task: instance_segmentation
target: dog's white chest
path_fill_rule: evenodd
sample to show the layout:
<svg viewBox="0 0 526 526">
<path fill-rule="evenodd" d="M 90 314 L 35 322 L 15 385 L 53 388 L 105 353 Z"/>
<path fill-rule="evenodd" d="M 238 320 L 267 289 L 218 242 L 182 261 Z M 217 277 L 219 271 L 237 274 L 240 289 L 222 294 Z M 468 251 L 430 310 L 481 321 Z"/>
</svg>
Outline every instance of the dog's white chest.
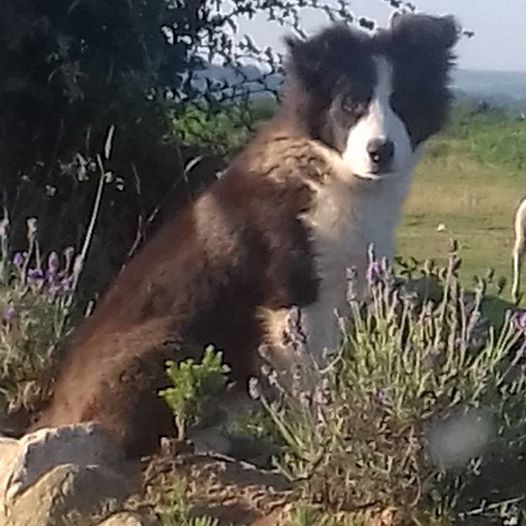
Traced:
<svg viewBox="0 0 526 526">
<path fill-rule="evenodd" d="M 373 244 L 376 256 L 392 258 L 394 247 L 394 233 L 397 225 L 401 201 L 396 185 L 383 183 L 363 191 L 340 180 L 336 180 L 330 184 L 317 189 L 316 204 L 309 214 L 303 218 L 310 231 L 316 260 L 316 268 L 319 281 L 319 292 L 317 301 L 303 310 L 303 318 L 309 344 L 309 351 L 319 358 L 324 348 L 332 350 L 338 346 L 340 335 L 337 315 L 346 315 L 348 286 L 347 279 L 347 271 L 354 268 L 357 273 L 357 291 L 361 293 L 366 283 L 366 273 L 368 262 L 368 247 Z"/>
</svg>

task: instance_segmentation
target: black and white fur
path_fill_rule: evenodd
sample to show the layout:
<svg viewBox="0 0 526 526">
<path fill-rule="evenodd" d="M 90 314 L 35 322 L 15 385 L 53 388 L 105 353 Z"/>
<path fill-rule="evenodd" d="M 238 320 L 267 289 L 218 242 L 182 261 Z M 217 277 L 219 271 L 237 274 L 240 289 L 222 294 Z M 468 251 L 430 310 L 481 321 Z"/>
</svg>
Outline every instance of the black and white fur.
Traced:
<svg viewBox="0 0 526 526">
<path fill-rule="evenodd" d="M 411 180 L 411 175 L 426 140 L 441 128 L 446 117 L 450 96 L 447 86 L 452 57 L 450 50 L 458 39 L 458 28 L 452 17 L 394 16 L 390 30 L 371 36 L 339 26 L 329 28 L 307 42 L 290 40 L 291 90 L 283 105 L 292 105 L 284 114 L 312 140 L 312 149 L 328 160 L 333 175 L 327 180 L 311 185 L 315 195 L 312 207 L 302 217 L 312 240 L 319 286 L 316 301 L 302 309 L 311 351 L 318 358 L 324 348 L 335 349 L 339 333 L 335 312 L 345 313 L 345 276 L 347 268 L 354 267 L 358 272 L 359 283 L 363 286 L 367 261 L 367 246 L 373 243 L 377 257 L 391 259 L 394 254 L 395 231 Z M 272 331 L 279 334 L 281 328 Z"/>
</svg>

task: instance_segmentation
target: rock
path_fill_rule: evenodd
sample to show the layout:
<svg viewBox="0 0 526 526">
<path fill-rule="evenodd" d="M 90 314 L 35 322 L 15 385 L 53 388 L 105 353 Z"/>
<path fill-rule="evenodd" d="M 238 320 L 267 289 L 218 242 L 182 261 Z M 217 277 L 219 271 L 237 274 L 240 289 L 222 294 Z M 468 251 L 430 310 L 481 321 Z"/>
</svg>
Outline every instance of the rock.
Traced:
<svg viewBox="0 0 526 526">
<path fill-rule="evenodd" d="M 2 438 L 0 442 L 0 498 L 4 498 L 8 503 L 21 493 L 46 472 L 55 467 L 62 464 L 73 464 L 78 467 L 97 465 L 117 468 L 124 465 L 124 460 L 121 452 L 102 428 L 98 424 L 89 423 L 55 428 L 46 428 L 24 436 L 18 441 Z"/>
<path fill-rule="evenodd" d="M 154 522 L 151 520 L 145 518 L 139 514 L 135 513 L 127 512 L 122 512 L 111 516 L 102 522 L 98 523 L 97 526 L 157 526 L 158 522 Z"/>
<path fill-rule="evenodd" d="M 13 458 L 15 451 L 18 451 L 19 443 L 17 439 L 9 438 L 4 436 L 0 436 L 0 481 L 2 474 L 6 471 L 9 460 Z"/>
<path fill-rule="evenodd" d="M 49 471 L 12 501 L 8 505 L 6 510 L 7 526 L 92 526 L 96 517 L 103 518 L 116 510 L 129 495 L 132 489 L 128 479 L 110 469 L 99 466 L 78 466 L 71 464 L 62 464 Z"/>
<path fill-rule="evenodd" d="M 17 437 L 21 436 L 30 424 L 29 414 L 24 410 L 20 410 L 12 414 L 8 414 L 5 412 L 5 408 L 0 408 L 0 436 L 13 437 Z"/>
</svg>

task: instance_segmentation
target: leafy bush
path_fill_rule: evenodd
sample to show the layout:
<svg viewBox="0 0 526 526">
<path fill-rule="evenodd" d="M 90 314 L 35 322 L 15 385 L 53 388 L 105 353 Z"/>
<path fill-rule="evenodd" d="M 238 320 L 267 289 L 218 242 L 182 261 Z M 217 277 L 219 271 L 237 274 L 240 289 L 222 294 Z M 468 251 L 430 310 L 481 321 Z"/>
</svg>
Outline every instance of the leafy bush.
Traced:
<svg viewBox="0 0 526 526">
<path fill-rule="evenodd" d="M 180 362 L 168 361 L 166 373 L 173 386 L 165 389 L 159 393 L 174 415 L 179 440 L 184 440 L 186 436 L 186 430 L 189 425 L 198 423 L 206 414 L 207 406 L 211 399 L 219 393 L 226 383 L 226 375 L 229 371 L 228 367 L 221 362 L 221 353 L 215 352 L 212 347 L 207 347 L 205 351 L 202 361 L 198 363 L 191 359 Z"/>
<path fill-rule="evenodd" d="M 176 10 L 172 1 L 157 0 L 148 2 L 80 2 L 62 0 L 49 4 L 29 1 L 3 3 L 0 7 L 0 51 L 3 83 L 0 89 L 0 158 L 5 178 L 27 173 L 39 163 L 38 175 L 43 179 L 57 160 L 65 160 L 81 146 L 91 145 L 96 149 L 108 125 L 114 121 L 128 129 L 127 137 L 142 126 L 136 119 L 153 113 L 157 119 L 147 118 L 150 123 L 160 126 L 160 138 L 165 127 L 152 99 L 161 99 L 164 88 L 178 89 L 183 81 L 180 73 L 189 71 L 202 63 L 194 52 L 194 40 L 187 38 L 171 42 L 163 31 L 165 27 L 180 27 L 181 35 L 199 32 L 208 21 L 206 16 L 196 16 L 197 7 L 181 5 Z"/>
<path fill-rule="evenodd" d="M 309 505 L 302 503 L 297 503 L 290 515 L 290 517 L 285 526 L 363 526 L 364 522 L 346 513 L 328 513 Z"/>
<path fill-rule="evenodd" d="M 247 105 L 229 105 L 223 106 L 214 112 L 208 111 L 193 107 L 173 118 L 173 130 L 175 134 L 183 143 L 210 149 L 223 155 L 231 155 L 241 149 L 247 141 L 251 132 L 263 122 L 271 118 L 274 114 L 276 105 L 272 98 L 254 101 Z"/>
<path fill-rule="evenodd" d="M 261 84 L 260 91 L 276 91 L 264 80 L 280 71 L 280 55 L 269 48 L 261 49 L 247 36 L 240 34 L 237 26 L 238 20 L 260 16 L 275 24 L 300 32 L 299 16 L 302 10 L 312 7 L 331 19 L 352 21 L 355 16 L 346 9 L 312 2 L 294 4 L 271 1 L 230 2 L 203 0 L 192 2 L 170 0 L 91 2 L 71 0 L 44 2 L 37 0 L 16 0 L 0 3 L 0 157 L 2 194 L 7 196 L 13 222 L 29 216 L 44 218 L 40 240 L 47 250 L 63 242 L 74 245 L 78 242 L 78 218 L 88 214 L 97 183 L 89 174 L 81 181 L 71 176 L 79 164 L 92 164 L 109 124 L 117 125 L 117 139 L 110 169 L 119 177 L 119 183 L 107 189 L 108 205 L 101 211 L 101 226 L 97 242 L 108 255 L 111 273 L 116 273 L 129 253 L 156 227 L 152 220 L 166 204 L 167 193 L 178 205 L 201 186 L 196 170 L 190 180 L 184 177 L 184 167 L 188 159 L 186 147 L 173 132 L 173 115 L 180 116 L 196 105 L 204 112 L 221 113 L 221 106 L 246 106 L 250 100 L 248 84 Z M 202 76 L 208 65 L 221 75 L 223 65 L 236 71 L 233 82 L 217 82 Z M 247 78 L 241 66 L 248 61 L 258 78 Z M 209 151 L 214 135 L 207 137 L 200 155 Z M 58 225 L 63 234 L 54 231 L 51 224 Z M 234 141 L 244 132 L 235 130 Z"/>
<path fill-rule="evenodd" d="M 1 234 L 2 240 L 0 294 L 0 305 L 2 322 L 0 328 L 0 407 L 8 412 L 32 408 L 38 399 L 43 397 L 49 373 L 56 358 L 56 353 L 62 339 L 69 330 L 69 318 L 78 268 L 76 267 L 73 249 L 66 249 L 62 255 L 52 251 L 45 259 L 40 252 L 36 230 L 36 219 L 28 221 L 28 251 L 18 252 L 11 258 L 7 252 L 7 220 L 4 220 L 3 230 Z"/>
<path fill-rule="evenodd" d="M 337 354 L 329 356 L 329 364 L 321 370 L 305 359 L 300 314 L 290 314 L 299 324 L 291 323 L 292 351 L 303 357 L 291 388 L 285 388 L 272 373 L 268 379 L 279 388 L 280 398 L 271 403 L 258 393 L 274 424 L 275 431 L 286 446 L 277 466 L 287 477 L 300 483 L 308 500 L 329 509 L 354 512 L 358 517 L 366 511 L 379 513 L 395 509 L 399 523 L 465 515 L 502 513 L 498 505 L 509 498 L 522 498 L 518 473 L 512 481 L 503 481 L 502 462 L 512 459 L 523 467 L 524 441 L 526 427 L 525 380 L 520 371 L 525 344 L 526 314 L 509 315 L 500 335 L 481 318 L 480 307 L 486 291 L 481 280 L 474 295 L 461 289 L 458 278 L 459 260 L 453 248 L 447 269 L 437 269 L 428 261 L 418 279 L 398 276 L 383 262 L 371 260 L 368 279 L 370 299 L 363 305 L 353 295 L 351 278 L 349 303 L 352 323 L 341 321 L 346 341 Z"/>
<path fill-rule="evenodd" d="M 0 226 L 0 413 L 31 412 L 49 395 L 48 389 L 59 354 L 60 347 L 71 330 L 81 305 L 79 284 L 94 236 L 96 223 L 100 210 L 104 189 L 111 176 L 103 164 L 110 159 L 114 129 L 110 128 L 105 144 L 103 154 L 97 156 L 94 169 L 99 173 L 97 189 L 92 206 L 91 216 L 85 229 L 80 250 L 76 252 L 74 247 L 66 247 L 61 254 L 53 250 L 45 257 L 40 246 L 37 218 L 27 219 L 26 249 L 11 253 L 10 223 L 6 210 Z"/>
<path fill-rule="evenodd" d="M 246 113 L 242 107 L 234 107 L 214 113 L 206 112 L 196 108 L 191 108 L 186 112 L 174 119 L 174 133 L 179 136 L 185 144 L 198 146 L 209 145 L 212 150 L 223 154 L 240 149 L 246 142 L 248 126 Z"/>
<path fill-rule="evenodd" d="M 276 108 L 276 101 L 271 98 L 264 98 L 250 102 L 246 105 L 225 105 L 213 112 L 193 107 L 173 117 L 173 131 L 184 144 L 210 148 L 223 155 L 231 155 L 239 150 L 247 141 L 251 132 L 274 115 Z"/>
<path fill-rule="evenodd" d="M 133 498 L 127 502 L 130 511 L 149 510 L 152 521 L 163 526 L 219 526 L 218 520 L 199 513 L 192 505 L 187 496 L 189 484 L 185 477 L 177 473 L 160 473 L 154 484 L 148 484 L 144 489 L 144 493 L 138 500 Z"/>
</svg>

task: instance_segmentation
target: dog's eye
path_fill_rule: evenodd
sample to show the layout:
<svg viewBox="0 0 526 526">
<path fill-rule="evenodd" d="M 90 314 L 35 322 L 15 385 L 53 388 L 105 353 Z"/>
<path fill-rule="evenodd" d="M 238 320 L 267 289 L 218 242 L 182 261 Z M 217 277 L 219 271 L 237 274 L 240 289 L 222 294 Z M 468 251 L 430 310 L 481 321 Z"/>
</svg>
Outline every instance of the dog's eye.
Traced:
<svg viewBox="0 0 526 526">
<path fill-rule="evenodd" d="M 369 98 L 366 96 L 361 96 L 354 94 L 346 94 L 342 99 L 341 105 L 342 109 L 345 113 L 354 115 L 358 114 L 362 114 L 366 112 L 369 102 Z"/>
</svg>

